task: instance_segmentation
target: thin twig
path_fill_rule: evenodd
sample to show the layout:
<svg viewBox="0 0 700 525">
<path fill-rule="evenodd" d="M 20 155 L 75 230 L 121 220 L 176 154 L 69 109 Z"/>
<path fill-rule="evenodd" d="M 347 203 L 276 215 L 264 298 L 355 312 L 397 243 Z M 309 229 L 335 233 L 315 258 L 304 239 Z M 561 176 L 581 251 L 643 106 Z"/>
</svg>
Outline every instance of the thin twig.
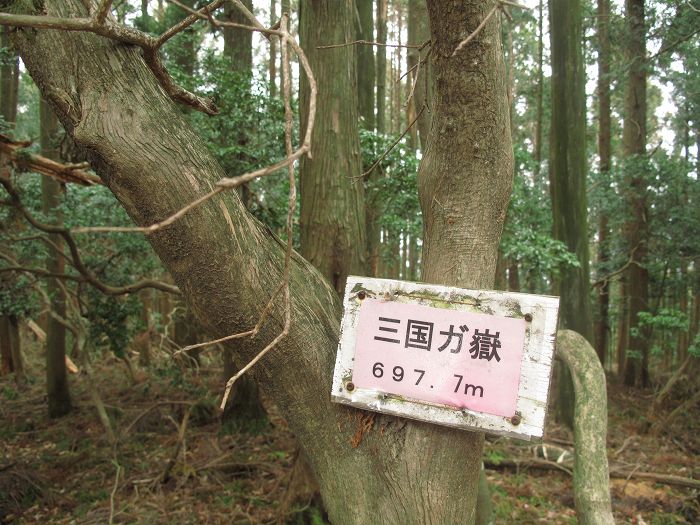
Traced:
<svg viewBox="0 0 700 525">
<path fill-rule="evenodd" d="M 108 520 L 109 525 L 112 525 L 114 521 L 115 499 L 116 493 L 118 488 L 119 478 L 121 471 L 121 466 L 115 459 L 114 463 L 116 464 L 116 471 L 114 483 L 113 488 L 110 495 L 110 507 L 109 522 Z"/>
<path fill-rule="evenodd" d="M 77 244 L 70 231 L 62 226 L 43 223 L 36 219 L 23 204 L 18 192 L 8 177 L 0 176 L 0 183 L 10 195 L 11 204 L 20 211 L 26 220 L 35 228 L 46 233 L 51 233 L 60 235 L 66 243 L 72 259 L 74 268 L 80 273 L 83 279 L 62 274 L 50 275 L 54 277 L 72 280 L 83 280 L 104 293 L 110 295 L 121 295 L 136 292 L 145 288 L 153 288 L 170 293 L 179 294 L 179 289 L 175 286 L 155 280 L 144 280 L 124 286 L 110 286 L 102 281 L 85 265 L 80 254 Z M 22 271 L 30 271 L 38 275 L 45 270 L 17 268 Z"/>
<path fill-rule="evenodd" d="M 148 235 L 153 233 L 172 224 L 189 212 L 212 198 L 217 194 L 222 192 L 224 188 L 218 187 L 213 190 L 191 202 L 162 221 L 145 227 L 111 227 L 107 226 L 101 227 L 88 227 L 74 228 L 71 233 L 124 232 L 140 232 Z"/>
<path fill-rule="evenodd" d="M 500 3 L 498 0 L 496 3 L 486 16 L 473 32 L 460 42 L 453 52 L 451 56 L 454 56 L 466 46 L 470 41 L 474 39 L 485 26 L 489 20 L 496 12 L 500 7 Z"/>
<path fill-rule="evenodd" d="M 285 313 L 285 320 L 283 329 L 279 335 L 260 352 L 245 366 L 227 381 L 226 387 L 220 408 L 223 412 L 225 408 L 232 388 L 238 379 L 250 369 L 282 340 L 288 335 L 291 324 L 291 301 L 289 287 L 289 280 L 293 239 L 293 220 L 296 203 L 296 185 L 293 163 L 288 163 L 288 173 L 290 186 L 286 229 L 287 239 L 283 277 L 283 282 Z M 285 146 L 288 157 L 292 155 L 292 136 L 293 116 L 291 108 L 291 83 L 290 66 L 288 52 L 288 35 L 287 30 L 288 16 L 285 12 L 281 19 L 281 27 L 284 34 L 281 40 L 282 69 L 285 112 Z"/>
<path fill-rule="evenodd" d="M 95 14 L 94 18 L 94 22 L 99 25 L 103 24 L 110 12 L 112 4 L 112 0 L 102 0 Z"/>
<path fill-rule="evenodd" d="M 366 172 L 361 175 L 353 178 L 366 178 L 381 162 L 393 149 L 403 138 L 408 132 L 415 123 L 419 119 L 426 107 L 427 106 L 423 106 L 420 111 L 399 137 L 391 145 L 372 165 Z"/>
<path fill-rule="evenodd" d="M 373 41 L 363 40 L 357 40 L 350 42 L 337 44 L 318 46 L 317 45 L 316 49 L 328 49 L 344 47 L 356 45 L 367 45 L 387 47 L 402 48 L 412 48 L 421 49 L 425 45 L 413 44 L 396 44 L 382 43 Z"/>
</svg>

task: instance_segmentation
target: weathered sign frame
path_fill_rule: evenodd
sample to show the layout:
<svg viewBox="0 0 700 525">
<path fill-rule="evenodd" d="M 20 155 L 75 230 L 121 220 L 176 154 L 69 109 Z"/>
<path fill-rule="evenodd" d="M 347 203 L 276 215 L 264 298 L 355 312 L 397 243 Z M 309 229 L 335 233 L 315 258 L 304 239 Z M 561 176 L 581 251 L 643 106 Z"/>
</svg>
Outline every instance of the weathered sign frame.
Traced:
<svg viewBox="0 0 700 525">
<path fill-rule="evenodd" d="M 496 291 L 476 291 L 395 280 L 350 276 L 347 281 L 344 299 L 344 312 L 333 380 L 331 398 L 335 402 L 381 413 L 394 415 L 457 428 L 475 430 L 527 440 L 542 439 L 547 406 L 558 316 L 559 298 L 555 297 Z M 359 388 L 352 383 L 353 365 L 361 301 L 367 298 L 416 304 L 454 310 L 523 319 L 527 322 L 515 417 L 506 417 L 443 405 L 434 404 L 405 398 L 373 389 Z"/>
</svg>

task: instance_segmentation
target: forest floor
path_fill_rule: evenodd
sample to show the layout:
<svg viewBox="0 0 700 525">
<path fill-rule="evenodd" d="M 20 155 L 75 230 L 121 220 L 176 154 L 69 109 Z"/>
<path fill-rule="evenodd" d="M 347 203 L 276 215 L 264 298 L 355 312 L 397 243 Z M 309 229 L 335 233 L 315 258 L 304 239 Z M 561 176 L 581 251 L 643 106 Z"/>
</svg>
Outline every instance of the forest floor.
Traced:
<svg viewBox="0 0 700 525">
<path fill-rule="evenodd" d="M 110 357 L 93 364 L 95 380 L 90 383 L 84 374 L 70 375 L 74 409 L 67 417 L 48 420 L 44 387 L 44 372 L 37 356 L 30 358 L 28 383 L 19 389 L 10 377 L 0 377 L 0 523 L 54 523 L 58 524 L 125 523 L 151 524 L 256 523 L 324 524 L 323 512 L 313 503 L 303 502 L 283 508 L 295 454 L 295 441 L 285 422 L 269 402 L 270 427 L 249 431 L 221 426 L 215 408 L 222 390 L 221 369 L 205 365 L 195 372 L 164 361 L 150 368 L 148 376 L 140 369 L 136 383 L 131 380 L 123 363 Z M 700 522 L 699 490 L 657 482 L 639 476 L 647 472 L 700 479 L 700 411 L 680 417 L 658 437 L 640 433 L 653 393 L 629 390 L 610 384 L 608 453 L 612 468 L 626 473 L 611 482 L 614 512 L 618 523 L 659 525 Z M 549 421 L 543 447 L 512 439 L 488 437 L 485 458 L 496 523 L 576 523 L 572 486 L 570 454 L 565 454 L 557 464 L 554 460 L 573 446 L 571 433 Z M 92 403 L 88 385 L 97 386 L 119 437 L 116 446 L 109 444 Z M 179 432 L 184 418 L 188 420 L 183 433 Z"/>
</svg>

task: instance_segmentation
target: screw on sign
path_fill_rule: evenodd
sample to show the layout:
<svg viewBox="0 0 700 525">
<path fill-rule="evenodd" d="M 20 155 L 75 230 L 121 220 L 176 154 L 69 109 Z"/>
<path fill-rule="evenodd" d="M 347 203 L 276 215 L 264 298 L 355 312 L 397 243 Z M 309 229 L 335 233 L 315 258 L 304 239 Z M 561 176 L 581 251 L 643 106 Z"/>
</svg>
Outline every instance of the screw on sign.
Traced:
<svg viewBox="0 0 700 525">
<path fill-rule="evenodd" d="M 529 439 L 542 436 L 554 339 L 547 334 L 555 332 L 558 306 L 558 298 L 501 292 L 473 291 L 388 280 L 352 277 L 348 281 L 345 299 L 345 313 L 334 378 L 332 397 L 334 401 L 372 410 L 463 428 L 474 428 Z"/>
</svg>

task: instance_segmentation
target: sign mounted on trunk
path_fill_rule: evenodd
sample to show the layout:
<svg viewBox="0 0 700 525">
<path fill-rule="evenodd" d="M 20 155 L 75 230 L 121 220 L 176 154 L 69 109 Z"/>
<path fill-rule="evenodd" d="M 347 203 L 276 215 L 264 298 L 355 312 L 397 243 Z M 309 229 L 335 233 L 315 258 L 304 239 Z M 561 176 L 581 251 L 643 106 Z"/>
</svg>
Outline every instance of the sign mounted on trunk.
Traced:
<svg viewBox="0 0 700 525">
<path fill-rule="evenodd" d="M 492 291 L 476 291 L 418 283 L 350 276 L 347 282 L 344 300 L 344 314 L 333 382 L 332 401 L 360 408 L 458 428 L 477 430 L 530 440 L 542 437 L 548 396 L 559 300 L 555 297 Z"/>
</svg>

